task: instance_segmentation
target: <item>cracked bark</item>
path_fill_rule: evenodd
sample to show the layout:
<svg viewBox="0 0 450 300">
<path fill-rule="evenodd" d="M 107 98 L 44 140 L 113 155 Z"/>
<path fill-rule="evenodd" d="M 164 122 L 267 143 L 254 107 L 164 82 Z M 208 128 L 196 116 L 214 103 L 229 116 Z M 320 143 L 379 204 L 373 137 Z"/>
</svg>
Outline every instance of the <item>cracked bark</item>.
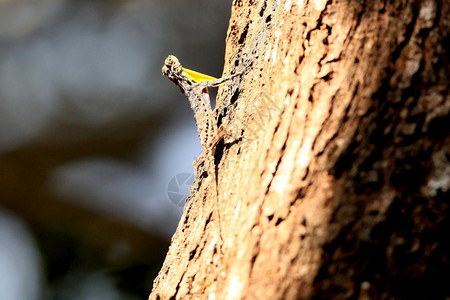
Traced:
<svg viewBox="0 0 450 300">
<path fill-rule="evenodd" d="M 441 299 L 450 296 L 450 290 L 446 281 L 450 272 L 449 215 L 450 158 L 449 119 L 449 51 L 444 45 L 450 43 L 450 4 L 446 1 L 268 1 L 235 0 L 233 6 L 227 40 L 225 75 L 238 71 L 242 66 L 251 65 L 251 71 L 243 77 L 240 86 L 223 86 L 218 93 L 217 121 L 243 138 L 220 143 L 216 152 L 216 160 L 223 245 L 220 241 L 213 190 L 203 181 L 194 189 L 159 275 L 155 280 L 150 299 L 306 299 L 313 298 L 336 299 L 420 298 Z"/>
</svg>

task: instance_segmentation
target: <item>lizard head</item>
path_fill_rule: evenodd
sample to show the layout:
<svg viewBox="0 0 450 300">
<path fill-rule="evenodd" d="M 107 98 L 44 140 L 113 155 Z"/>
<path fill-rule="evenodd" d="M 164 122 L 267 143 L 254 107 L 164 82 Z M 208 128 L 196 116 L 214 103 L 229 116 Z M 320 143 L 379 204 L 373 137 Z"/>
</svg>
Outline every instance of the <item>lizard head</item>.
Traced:
<svg viewBox="0 0 450 300">
<path fill-rule="evenodd" d="M 182 70 L 182 67 L 179 61 L 175 56 L 171 55 L 169 55 L 165 60 L 164 64 L 162 68 L 162 74 L 170 77 L 171 74 L 176 75 L 177 75 L 181 74 Z"/>
</svg>

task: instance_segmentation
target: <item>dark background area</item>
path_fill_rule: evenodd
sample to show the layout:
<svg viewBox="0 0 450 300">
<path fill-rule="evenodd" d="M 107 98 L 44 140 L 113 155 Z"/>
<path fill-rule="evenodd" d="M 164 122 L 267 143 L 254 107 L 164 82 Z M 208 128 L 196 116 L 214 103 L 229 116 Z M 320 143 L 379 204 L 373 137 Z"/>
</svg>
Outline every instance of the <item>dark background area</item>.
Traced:
<svg viewBox="0 0 450 300">
<path fill-rule="evenodd" d="M 168 192 L 184 197 L 190 186 L 179 181 L 193 172 L 191 163 L 201 150 L 188 102 L 175 86 L 161 76 L 161 67 L 167 54 L 175 54 L 186 67 L 215 76 L 221 76 L 231 1 L 128 1 L 4 0 L 0 3 L 0 299 L 146 299 L 159 269 L 183 208 Z"/>
</svg>

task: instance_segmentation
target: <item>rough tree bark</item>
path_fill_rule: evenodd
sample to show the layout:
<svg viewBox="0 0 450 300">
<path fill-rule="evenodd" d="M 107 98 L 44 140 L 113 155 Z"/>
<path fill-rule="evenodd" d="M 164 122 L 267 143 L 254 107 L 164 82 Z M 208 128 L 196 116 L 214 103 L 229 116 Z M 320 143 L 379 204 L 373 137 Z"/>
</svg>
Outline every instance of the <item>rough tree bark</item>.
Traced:
<svg viewBox="0 0 450 300">
<path fill-rule="evenodd" d="M 241 79 L 240 85 L 224 85 L 218 93 L 217 121 L 242 137 L 232 141 L 223 140 L 215 151 L 218 180 L 220 225 L 213 191 L 206 177 L 193 189 L 162 269 L 155 280 L 150 299 L 304 299 L 313 298 L 336 299 L 420 298 L 441 299 L 450 296 L 448 281 L 450 270 L 449 215 L 450 157 L 449 120 L 449 50 L 443 45 L 450 43 L 450 2 L 442 0 L 362 1 L 345 0 L 275 1 L 234 0 L 227 40 L 225 75 L 239 71 L 243 65 L 251 65 L 251 71 Z"/>
</svg>

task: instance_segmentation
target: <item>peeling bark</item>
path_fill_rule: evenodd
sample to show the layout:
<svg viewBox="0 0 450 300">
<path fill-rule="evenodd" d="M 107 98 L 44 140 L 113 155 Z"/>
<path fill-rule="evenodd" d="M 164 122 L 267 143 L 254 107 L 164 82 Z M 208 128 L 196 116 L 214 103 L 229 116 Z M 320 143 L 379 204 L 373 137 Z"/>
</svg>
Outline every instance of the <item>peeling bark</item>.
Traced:
<svg viewBox="0 0 450 300">
<path fill-rule="evenodd" d="M 242 66 L 251 65 L 251 70 L 238 86 L 222 86 L 218 94 L 217 121 L 240 138 L 221 141 L 216 152 L 219 204 L 217 208 L 212 188 L 200 182 L 192 191 L 163 267 L 155 281 L 150 299 L 307 299 L 311 298 L 338 299 L 418 298 L 441 299 L 450 296 L 447 280 L 450 270 L 449 217 L 450 158 L 449 117 L 449 52 L 450 8 L 448 1 L 269 1 L 235 0 L 227 38 L 225 74 L 235 73 Z M 214 212 L 220 211 L 220 225 Z"/>
</svg>

